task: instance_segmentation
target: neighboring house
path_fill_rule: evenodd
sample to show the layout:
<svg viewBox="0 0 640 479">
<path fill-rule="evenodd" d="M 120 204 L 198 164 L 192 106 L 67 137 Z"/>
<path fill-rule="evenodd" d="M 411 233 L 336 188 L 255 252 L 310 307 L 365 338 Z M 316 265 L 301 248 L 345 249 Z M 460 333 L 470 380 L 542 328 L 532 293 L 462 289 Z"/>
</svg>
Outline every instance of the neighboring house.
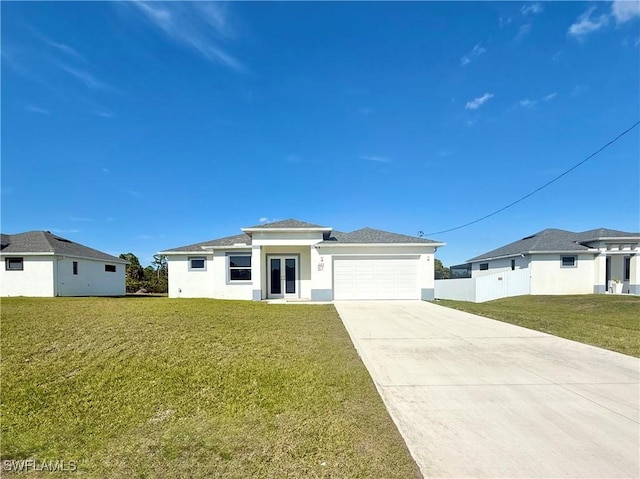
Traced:
<svg viewBox="0 0 640 479">
<path fill-rule="evenodd" d="M 640 233 L 631 233 L 601 228 L 578 233 L 557 229 L 547 229 L 476 257 L 468 261 L 471 265 L 471 274 L 473 278 L 527 268 L 530 276 L 530 294 L 581 294 L 614 292 L 616 281 L 624 293 L 640 294 L 640 263 L 638 257 L 640 250 Z"/>
<path fill-rule="evenodd" d="M 203 297 L 254 300 L 277 298 L 305 299 L 322 301 L 356 299 L 432 299 L 434 295 L 434 252 L 442 243 L 426 239 L 367 228 L 349 233 L 342 233 L 327 227 L 290 219 L 241 229 L 242 234 L 208 241 L 161 252 L 168 260 L 170 297 Z"/>
<path fill-rule="evenodd" d="M 47 231 L 33 231 L 14 235 L 1 234 L 0 254 L 5 266 L 0 268 L 0 296 L 13 296 L 53 297 L 58 296 L 117 296 L 125 294 L 125 266 L 127 262 L 121 259 L 57 236 Z"/>
</svg>

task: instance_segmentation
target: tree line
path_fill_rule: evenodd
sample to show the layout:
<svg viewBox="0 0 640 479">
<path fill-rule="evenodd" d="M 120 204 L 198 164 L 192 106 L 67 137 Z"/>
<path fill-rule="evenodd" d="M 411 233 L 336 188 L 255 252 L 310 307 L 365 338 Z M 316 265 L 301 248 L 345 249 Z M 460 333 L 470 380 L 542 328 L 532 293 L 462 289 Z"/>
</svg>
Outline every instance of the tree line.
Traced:
<svg viewBox="0 0 640 479">
<path fill-rule="evenodd" d="M 168 269 L 166 256 L 158 254 L 154 255 L 153 260 L 151 264 L 143 268 L 138 258 L 132 253 L 124 253 L 119 255 L 120 258 L 129 262 L 126 268 L 126 293 L 146 292 L 151 293 L 168 293 Z"/>
</svg>

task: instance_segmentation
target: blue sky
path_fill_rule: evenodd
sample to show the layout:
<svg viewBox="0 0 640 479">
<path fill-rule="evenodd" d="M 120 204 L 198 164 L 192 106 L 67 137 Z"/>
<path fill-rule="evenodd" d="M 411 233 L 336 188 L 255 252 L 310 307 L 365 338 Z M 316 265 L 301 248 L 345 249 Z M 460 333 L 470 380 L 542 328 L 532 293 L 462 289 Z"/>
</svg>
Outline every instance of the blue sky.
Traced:
<svg viewBox="0 0 640 479">
<path fill-rule="evenodd" d="M 581 160 L 640 119 L 640 2 L 405 2 L 310 3 L 2 2 L 2 231 L 9 234 L 41 228 L 113 254 L 132 251 L 146 264 L 160 250 L 238 233 L 240 227 L 291 217 L 348 232 L 365 226 L 413 235 L 419 231 L 448 244 L 436 254 L 448 266 L 548 227 L 579 231 L 600 227 L 640 231 L 639 127 L 555 184 L 497 216 L 451 233 L 433 234 L 482 217 L 532 191 Z"/>
</svg>

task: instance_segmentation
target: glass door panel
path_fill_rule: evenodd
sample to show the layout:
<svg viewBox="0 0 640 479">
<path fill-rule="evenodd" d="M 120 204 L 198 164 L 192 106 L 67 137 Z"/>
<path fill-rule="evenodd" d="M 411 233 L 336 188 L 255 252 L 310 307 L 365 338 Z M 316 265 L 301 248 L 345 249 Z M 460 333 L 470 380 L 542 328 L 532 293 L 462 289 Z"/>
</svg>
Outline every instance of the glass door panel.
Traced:
<svg viewBox="0 0 640 479">
<path fill-rule="evenodd" d="M 286 258 L 285 261 L 285 290 L 287 294 L 292 294 L 296 293 L 296 260 L 292 258 Z"/>
<path fill-rule="evenodd" d="M 281 260 L 278 258 L 272 258 L 270 261 L 270 294 L 282 294 L 281 279 Z"/>
</svg>

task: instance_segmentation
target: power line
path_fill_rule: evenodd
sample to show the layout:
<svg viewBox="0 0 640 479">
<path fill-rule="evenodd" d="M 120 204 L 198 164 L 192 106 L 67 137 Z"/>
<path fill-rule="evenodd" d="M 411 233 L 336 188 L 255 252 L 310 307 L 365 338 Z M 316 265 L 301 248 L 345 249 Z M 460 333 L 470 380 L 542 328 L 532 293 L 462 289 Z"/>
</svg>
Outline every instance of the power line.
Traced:
<svg viewBox="0 0 640 479">
<path fill-rule="evenodd" d="M 495 211 L 478 219 L 453 228 L 435 232 L 427 233 L 427 235 L 434 235 L 441 234 L 461 229 L 479 222 L 498 214 L 530 197 L 558 180 L 577 168 L 607 148 L 613 144 L 640 124 L 640 121 L 637 122 L 604 145 L 584 159 L 548 182 L 522 197 Z"/>
</svg>

